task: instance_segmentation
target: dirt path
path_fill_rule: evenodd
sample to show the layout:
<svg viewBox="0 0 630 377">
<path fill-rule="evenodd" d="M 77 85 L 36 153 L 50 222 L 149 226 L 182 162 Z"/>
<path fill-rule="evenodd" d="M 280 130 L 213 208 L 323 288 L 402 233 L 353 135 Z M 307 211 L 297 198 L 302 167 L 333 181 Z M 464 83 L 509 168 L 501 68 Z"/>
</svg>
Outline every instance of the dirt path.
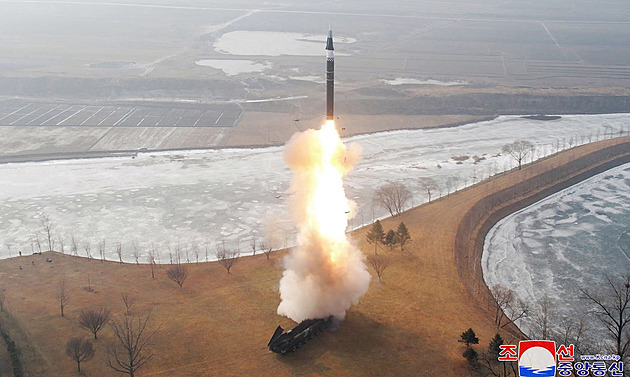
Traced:
<svg viewBox="0 0 630 377">
<path fill-rule="evenodd" d="M 120 316 L 124 309 L 120 294 L 123 290 L 138 298 L 132 312 L 142 315 L 152 309 L 150 326 L 162 326 L 151 344 L 156 356 L 137 375 L 142 376 L 274 376 L 278 375 L 323 376 L 460 376 L 468 374 L 462 354 L 464 346 L 456 341 L 464 330 L 472 326 L 480 339 L 479 349 L 484 348 L 497 331 L 484 296 L 476 245 L 490 221 L 488 215 L 513 210 L 515 203 L 522 205 L 561 187 L 557 184 L 571 184 L 594 172 L 592 167 L 615 163 L 604 156 L 608 153 L 630 154 L 630 136 L 582 146 L 533 164 L 407 212 L 400 217 L 382 221 L 385 230 L 396 227 L 401 220 L 407 224 L 413 237 L 408 253 L 389 252 L 392 263 L 385 272 L 382 285 L 374 278 L 368 293 L 347 314 L 346 319 L 336 332 L 326 332 L 294 354 L 283 357 L 269 352 L 265 347 L 276 326 L 293 327 L 293 322 L 276 314 L 279 297 L 278 290 L 283 252 L 275 252 L 269 261 L 262 255 L 241 259 L 229 274 L 217 263 L 192 264 L 183 291 L 165 277 L 168 266 L 160 266 L 152 280 L 149 266 L 103 262 L 53 253 L 0 260 L 0 287 L 5 290 L 6 302 L 29 338 L 29 343 L 40 352 L 51 376 L 75 376 L 73 362 L 64 355 L 64 344 L 70 337 L 91 335 L 77 326 L 78 313 L 82 308 L 104 306 Z M 106 344 L 114 338 L 110 329 L 105 328 L 95 343 L 96 358 L 81 365 L 86 376 L 112 377 L 119 375 L 104 366 Z M 71 295 L 64 319 L 59 315 L 55 292 L 63 276 L 69 281 Z M 491 208 L 475 207 L 494 193 L 502 193 L 508 200 Z M 365 241 L 366 228 L 352 233 L 365 254 L 374 251 Z M 513 328 L 510 334 L 503 332 L 504 340 L 514 340 L 517 332 Z M 88 275 L 94 292 L 87 292 Z"/>
</svg>

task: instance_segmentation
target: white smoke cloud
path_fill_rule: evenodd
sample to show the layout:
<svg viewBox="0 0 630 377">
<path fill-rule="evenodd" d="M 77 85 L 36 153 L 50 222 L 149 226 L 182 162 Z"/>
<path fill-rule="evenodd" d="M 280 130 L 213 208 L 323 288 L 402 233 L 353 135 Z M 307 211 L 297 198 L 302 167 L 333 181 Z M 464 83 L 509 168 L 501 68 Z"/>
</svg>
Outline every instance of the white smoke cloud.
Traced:
<svg viewBox="0 0 630 377">
<path fill-rule="evenodd" d="M 342 178 L 360 158 L 360 150 L 352 147 L 347 148 L 341 141 L 333 123 L 329 122 L 319 130 L 309 130 L 294 135 L 285 147 L 284 160 L 294 173 L 291 184 L 289 206 L 292 216 L 298 227 L 297 245 L 284 260 L 285 271 L 280 282 L 281 303 L 278 308 L 278 314 L 287 316 L 297 322 L 311 318 L 321 318 L 331 315 L 343 320 L 346 311 L 364 295 L 368 288 L 371 277 L 363 261 L 363 254 L 346 236 L 348 217 L 355 205 L 345 197 Z"/>
</svg>

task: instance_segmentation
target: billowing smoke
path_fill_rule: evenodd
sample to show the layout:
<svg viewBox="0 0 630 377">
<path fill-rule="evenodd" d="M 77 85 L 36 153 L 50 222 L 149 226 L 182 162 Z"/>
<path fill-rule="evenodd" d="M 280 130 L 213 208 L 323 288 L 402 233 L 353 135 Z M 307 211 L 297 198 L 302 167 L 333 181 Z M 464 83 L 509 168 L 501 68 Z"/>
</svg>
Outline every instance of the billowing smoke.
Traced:
<svg viewBox="0 0 630 377">
<path fill-rule="evenodd" d="M 278 308 L 278 314 L 287 316 L 297 322 L 311 318 L 321 318 L 331 315 L 343 320 L 346 311 L 362 297 L 368 289 L 371 276 L 366 268 L 361 251 L 347 239 L 345 232 L 349 217 L 354 211 L 354 203 L 347 199 L 343 187 L 343 177 L 360 158 L 360 151 L 356 148 L 347 148 L 341 141 L 333 121 L 329 121 L 319 130 L 309 130 L 294 135 L 285 147 L 284 160 L 294 173 L 290 189 L 289 209 L 298 228 L 297 245 L 284 260 L 285 271 L 280 282 L 281 303 Z"/>
</svg>

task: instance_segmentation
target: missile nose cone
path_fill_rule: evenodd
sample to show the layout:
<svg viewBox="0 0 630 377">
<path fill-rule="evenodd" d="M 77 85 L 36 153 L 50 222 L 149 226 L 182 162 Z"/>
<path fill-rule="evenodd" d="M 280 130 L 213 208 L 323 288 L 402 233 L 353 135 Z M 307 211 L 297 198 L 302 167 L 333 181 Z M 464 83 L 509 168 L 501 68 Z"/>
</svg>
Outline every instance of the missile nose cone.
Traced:
<svg viewBox="0 0 630 377">
<path fill-rule="evenodd" d="M 333 41 L 332 30 L 330 27 L 328 34 L 327 42 L 326 46 L 326 50 L 334 50 L 333 45 Z"/>
</svg>

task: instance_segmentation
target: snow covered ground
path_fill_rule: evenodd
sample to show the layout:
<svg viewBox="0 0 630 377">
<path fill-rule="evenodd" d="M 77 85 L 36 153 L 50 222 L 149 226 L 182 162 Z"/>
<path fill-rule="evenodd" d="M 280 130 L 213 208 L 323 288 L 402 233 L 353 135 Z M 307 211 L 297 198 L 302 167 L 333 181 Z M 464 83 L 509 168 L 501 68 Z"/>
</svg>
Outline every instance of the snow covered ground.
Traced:
<svg viewBox="0 0 630 377">
<path fill-rule="evenodd" d="M 556 313 L 552 322 L 559 323 L 559 317 L 576 318 L 584 311 L 586 302 L 581 299 L 580 287 L 593 292 L 601 292 L 607 285 L 605 274 L 617 280 L 630 271 L 630 163 L 603 173 L 553 195 L 502 220 L 490 230 L 486 239 L 482 261 L 485 281 L 489 287 L 500 284 L 513 290 L 517 297 L 534 307 L 547 295 Z M 523 332 L 529 333 L 534 318 L 525 318 L 520 325 Z"/>
<path fill-rule="evenodd" d="M 251 236 L 262 239 L 265 228 L 273 230 L 276 248 L 291 245 L 295 228 L 285 213 L 285 200 L 291 176 L 282 159 L 282 146 L 256 149 L 230 149 L 180 152 L 142 153 L 133 159 L 129 157 L 6 164 L 0 166 L 0 257 L 15 256 L 18 251 L 31 252 L 31 241 L 38 234 L 42 240 L 41 214 L 45 213 L 55 220 L 56 234 L 62 237 L 68 250 L 72 234 L 79 241 L 79 255 L 86 255 L 81 246 L 89 241 L 94 256 L 98 257 L 97 245 L 102 239 L 107 241 L 107 259 L 117 259 L 115 244 L 122 241 L 124 260 L 133 261 L 131 243 L 137 241 L 145 262 L 149 245 L 153 243 L 161 254 L 157 262 L 168 263 L 167 250 L 179 244 L 183 250 L 191 250 L 195 244 L 209 247 L 211 256 L 219 243 L 248 253 Z M 363 160 L 346 179 L 346 194 L 359 205 L 349 227 L 356 227 L 386 215 L 384 211 L 371 205 L 374 189 L 388 181 L 402 180 L 415 195 L 410 205 L 417 205 L 427 200 L 417 181 L 420 177 L 431 177 L 437 180 L 446 195 L 446 178 L 458 176 L 457 189 L 514 166 L 514 160 L 500 155 L 501 147 L 518 139 L 530 140 L 537 145 L 536 158 L 554 152 L 558 144 L 566 147 L 602 137 L 612 129 L 617 136 L 621 127 L 627 131 L 630 114 L 607 115 L 566 116 L 554 121 L 541 121 L 512 116 L 451 128 L 386 132 L 349 138 L 345 142 L 358 144 L 363 150 Z"/>
<path fill-rule="evenodd" d="M 224 34 L 219 37 L 214 44 L 215 51 L 223 54 L 253 56 L 279 56 L 283 55 L 304 56 L 322 56 L 327 35 L 284 32 L 258 31 L 232 31 Z M 355 43 L 356 39 L 348 37 L 338 36 L 334 36 L 334 44 L 340 44 Z M 347 54 L 337 53 L 338 56 L 350 56 Z"/>
</svg>

